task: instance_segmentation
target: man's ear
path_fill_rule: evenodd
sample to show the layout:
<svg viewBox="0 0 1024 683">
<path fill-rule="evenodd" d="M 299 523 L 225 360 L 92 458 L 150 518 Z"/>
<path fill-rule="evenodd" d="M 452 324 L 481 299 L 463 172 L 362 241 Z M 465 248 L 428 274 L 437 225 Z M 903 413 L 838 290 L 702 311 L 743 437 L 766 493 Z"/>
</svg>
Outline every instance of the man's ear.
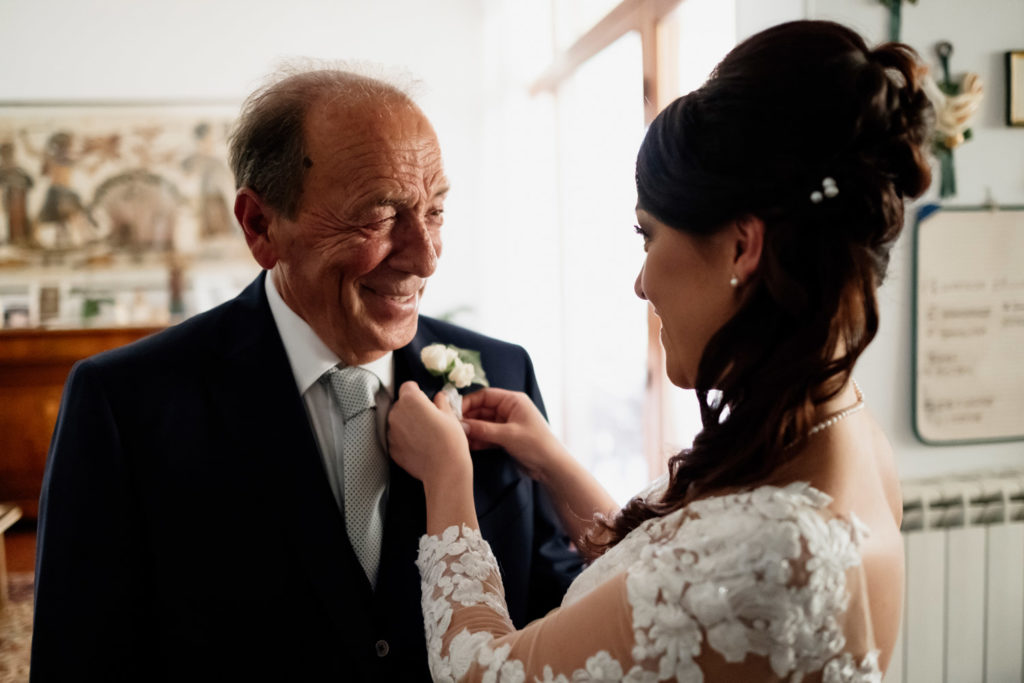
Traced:
<svg viewBox="0 0 1024 683">
<path fill-rule="evenodd" d="M 734 226 L 736 238 L 734 260 L 733 264 L 734 272 L 740 283 L 745 283 L 751 278 L 759 266 L 764 240 L 764 222 L 759 217 L 752 215 L 746 215 L 736 219 Z"/>
<path fill-rule="evenodd" d="M 254 191 L 246 186 L 237 191 L 234 207 L 234 213 L 243 231 L 248 246 L 255 259 L 261 267 L 268 270 L 272 269 L 278 260 L 275 243 L 270 234 L 270 227 L 276 216 L 276 212 L 265 204 L 261 197 Z"/>
</svg>

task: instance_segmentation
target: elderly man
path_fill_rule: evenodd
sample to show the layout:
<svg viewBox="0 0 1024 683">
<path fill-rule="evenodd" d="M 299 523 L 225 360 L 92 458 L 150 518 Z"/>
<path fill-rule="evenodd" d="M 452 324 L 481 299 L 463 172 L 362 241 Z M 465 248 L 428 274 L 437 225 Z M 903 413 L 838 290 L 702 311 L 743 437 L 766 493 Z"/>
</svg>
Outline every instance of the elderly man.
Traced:
<svg viewBox="0 0 1024 683">
<path fill-rule="evenodd" d="M 414 379 L 431 395 L 442 385 L 420 362 L 420 350 L 435 342 L 478 351 L 491 385 L 525 391 L 541 404 L 530 360 L 522 349 L 417 314 L 420 298 L 440 255 L 443 205 L 448 188 L 437 139 L 427 119 L 404 93 L 377 80 L 326 69 L 290 76 L 248 98 L 232 140 L 232 162 L 239 188 L 234 209 L 252 253 L 265 272 L 234 300 L 141 342 L 80 362 L 69 378 L 51 448 L 41 502 L 32 680 L 409 681 L 428 679 L 415 555 L 425 522 L 422 486 L 388 461 L 383 451 L 386 412 L 400 383 Z M 512 618 L 518 626 L 554 607 L 580 565 L 541 490 L 519 473 L 505 452 L 476 453 L 476 493 L 481 525 L 502 565 Z"/>
</svg>

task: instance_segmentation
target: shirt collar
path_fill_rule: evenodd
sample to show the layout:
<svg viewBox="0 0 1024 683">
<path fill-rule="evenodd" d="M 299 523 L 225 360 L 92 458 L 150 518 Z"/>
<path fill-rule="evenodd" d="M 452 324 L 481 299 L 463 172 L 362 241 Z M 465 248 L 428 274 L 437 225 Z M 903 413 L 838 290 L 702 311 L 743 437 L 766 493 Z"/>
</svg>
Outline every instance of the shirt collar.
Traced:
<svg viewBox="0 0 1024 683">
<path fill-rule="evenodd" d="M 337 365 L 345 366 L 335 353 L 328 348 L 308 324 L 283 301 L 274 284 L 272 272 L 268 271 L 265 280 L 265 289 L 271 313 L 285 349 L 299 393 L 303 395 L 327 370 Z M 389 351 L 384 356 L 371 362 L 360 366 L 376 375 L 390 397 L 394 397 L 393 362 L 393 352 Z"/>
</svg>

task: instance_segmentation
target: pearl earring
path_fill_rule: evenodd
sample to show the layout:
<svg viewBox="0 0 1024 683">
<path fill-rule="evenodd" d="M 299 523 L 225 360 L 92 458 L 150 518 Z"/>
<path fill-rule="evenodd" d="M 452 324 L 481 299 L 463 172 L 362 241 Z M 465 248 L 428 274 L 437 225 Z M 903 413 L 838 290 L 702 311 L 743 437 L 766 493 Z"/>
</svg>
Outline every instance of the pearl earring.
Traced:
<svg viewBox="0 0 1024 683">
<path fill-rule="evenodd" d="M 739 284 L 739 280 L 737 276 L 733 275 L 729 281 L 729 284 L 734 288 L 736 288 Z"/>
</svg>

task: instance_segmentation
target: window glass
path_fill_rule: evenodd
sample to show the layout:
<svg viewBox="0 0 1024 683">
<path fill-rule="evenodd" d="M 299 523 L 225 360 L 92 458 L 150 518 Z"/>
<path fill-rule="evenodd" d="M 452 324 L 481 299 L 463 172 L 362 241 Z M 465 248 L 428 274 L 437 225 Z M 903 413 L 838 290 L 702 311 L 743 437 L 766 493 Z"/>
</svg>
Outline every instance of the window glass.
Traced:
<svg viewBox="0 0 1024 683">
<path fill-rule="evenodd" d="M 565 390 L 563 410 L 565 437 L 570 450 L 607 486 L 615 499 L 623 503 L 647 482 L 648 470 L 643 453 L 643 409 L 646 368 L 646 304 L 635 296 L 633 284 L 643 258 L 641 239 L 635 234 L 635 157 L 644 132 L 641 41 L 638 34 L 631 31 L 585 64 L 559 89 L 559 192 L 563 259 L 562 282 L 564 349 L 563 373 Z"/>
<path fill-rule="evenodd" d="M 734 0 L 684 0 L 665 20 L 676 22 L 678 34 L 678 76 L 679 95 L 688 93 L 702 84 L 716 65 L 736 43 L 736 9 Z"/>
</svg>

